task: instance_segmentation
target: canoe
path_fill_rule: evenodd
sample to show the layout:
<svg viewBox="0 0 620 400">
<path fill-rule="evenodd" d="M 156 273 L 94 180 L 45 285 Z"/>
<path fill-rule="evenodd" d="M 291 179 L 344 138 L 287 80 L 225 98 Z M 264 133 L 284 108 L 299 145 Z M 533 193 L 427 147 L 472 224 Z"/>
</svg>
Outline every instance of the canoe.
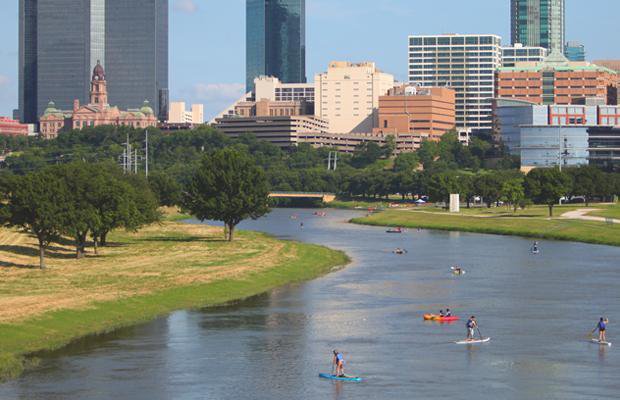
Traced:
<svg viewBox="0 0 620 400">
<path fill-rule="evenodd" d="M 457 316 L 443 317 L 433 314 L 424 314 L 423 318 L 427 321 L 448 322 L 452 322 L 457 321 L 461 318 Z"/>
<path fill-rule="evenodd" d="M 358 377 L 344 376 L 338 376 L 331 374 L 320 373 L 319 376 L 320 378 L 332 380 L 336 381 L 353 382 L 362 382 L 362 378 Z"/>
</svg>

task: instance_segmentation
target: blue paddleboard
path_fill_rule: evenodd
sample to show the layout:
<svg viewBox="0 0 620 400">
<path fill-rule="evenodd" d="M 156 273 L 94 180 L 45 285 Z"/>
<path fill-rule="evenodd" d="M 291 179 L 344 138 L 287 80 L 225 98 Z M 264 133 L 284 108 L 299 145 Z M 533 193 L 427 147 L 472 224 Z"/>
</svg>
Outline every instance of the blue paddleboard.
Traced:
<svg viewBox="0 0 620 400">
<path fill-rule="evenodd" d="M 362 382 L 362 378 L 358 377 L 354 377 L 346 376 L 342 377 L 331 374 L 320 373 L 319 376 L 320 378 L 333 380 L 337 381 L 354 382 Z"/>
</svg>

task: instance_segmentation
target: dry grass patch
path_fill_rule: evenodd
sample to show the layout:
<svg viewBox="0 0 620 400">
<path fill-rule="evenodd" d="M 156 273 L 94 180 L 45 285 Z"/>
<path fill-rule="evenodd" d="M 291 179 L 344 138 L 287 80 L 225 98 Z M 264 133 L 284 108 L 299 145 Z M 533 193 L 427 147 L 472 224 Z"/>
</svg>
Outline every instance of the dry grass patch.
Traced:
<svg viewBox="0 0 620 400">
<path fill-rule="evenodd" d="M 100 255 L 89 254 L 82 260 L 74 260 L 74 250 L 70 242 L 53 246 L 49 252 L 48 269 L 43 271 L 37 269 L 38 262 L 36 240 L 29 236 L 10 229 L 0 229 L 0 323 L 15 323 L 61 309 L 84 309 L 96 302 L 110 301 L 157 292 L 172 288 L 196 284 L 202 284 L 224 279 L 239 279 L 256 272 L 275 267 L 296 258 L 295 247 L 287 243 L 253 233 L 240 234 L 233 243 L 224 242 L 221 229 L 200 225 L 189 225 L 169 221 L 146 228 L 138 233 L 115 232 L 109 237 L 110 246 L 100 249 Z"/>
</svg>

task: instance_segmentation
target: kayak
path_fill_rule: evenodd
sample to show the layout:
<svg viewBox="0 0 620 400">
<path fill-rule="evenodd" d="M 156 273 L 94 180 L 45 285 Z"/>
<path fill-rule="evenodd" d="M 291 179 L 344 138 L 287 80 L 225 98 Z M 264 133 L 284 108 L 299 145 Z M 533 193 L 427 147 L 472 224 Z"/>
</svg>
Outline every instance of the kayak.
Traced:
<svg viewBox="0 0 620 400">
<path fill-rule="evenodd" d="M 457 321 L 461 318 L 457 316 L 443 317 L 433 314 L 424 314 L 423 318 L 427 321 L 448 322 L 452 322 Z"/>
<path fill-rule="evenodd" d="M 597 339 L 591 339 L 591 342 L 594 343 L 598 344 L 602 346 L 612 346 L 612 342 L 600 341 Z"/>
<path fill-rule="evenodd" d="M 482 338 L 484 339 L 466 340 L 459 341 L 453 342 L 456 344 L 478 344 L 490 342 L 491 338 Z"/>
<path fill-rule="evenodd" d="M 319 376 L 320 378 L 338 381 L 353 382 L 362 382 L 362 378 L 358 377 L 342 376 L 338 376 L 331 374 L 320 373 Z"/>
<path fill-rule="evenodd" d="M 403 230 L 395 230 L 389 229 L 391 230 L 387 230 L 386 233 L 403 233 Z"/>
</svg>

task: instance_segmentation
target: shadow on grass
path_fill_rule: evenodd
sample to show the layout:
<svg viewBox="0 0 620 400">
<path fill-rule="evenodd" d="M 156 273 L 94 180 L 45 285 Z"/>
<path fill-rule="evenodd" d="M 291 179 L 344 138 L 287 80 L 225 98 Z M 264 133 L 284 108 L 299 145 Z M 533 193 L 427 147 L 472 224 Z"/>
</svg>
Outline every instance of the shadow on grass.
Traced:
<svg viewBox="0 0 620 400">
<path fill-rule="evenodd" d="M 0 251 L 3 251 L 17 255 L 27 256 L 32 257 L 39 257 L 39 249 L 35 247 L 22 246 L 12 245 L 0 245 Z M 75 258 L 75 254 L 66 252 L 66 249 L 60 247 L 56 247 L 52 246 L 46 250 L 46 257 L 53 259 L 70 259 Z"/>
<path fill-rule="evenodd" d="M 190 237 L 152 237 L 137 239 L 136 242 L 166 242 L 185 243 L 202 242 L 217 243 L 228 242 L 225 238 L 204 237 L 192 236 Z"/>
<path fill-rule="evenodd" d="M 39 264 L 35 265 L 29 264 L 31 265 L 25 264 L 20 264 L 3 261 L 0 261 L 0 268 L 7 268 L 28 269 L 39 269 Z"/>
</svg>

